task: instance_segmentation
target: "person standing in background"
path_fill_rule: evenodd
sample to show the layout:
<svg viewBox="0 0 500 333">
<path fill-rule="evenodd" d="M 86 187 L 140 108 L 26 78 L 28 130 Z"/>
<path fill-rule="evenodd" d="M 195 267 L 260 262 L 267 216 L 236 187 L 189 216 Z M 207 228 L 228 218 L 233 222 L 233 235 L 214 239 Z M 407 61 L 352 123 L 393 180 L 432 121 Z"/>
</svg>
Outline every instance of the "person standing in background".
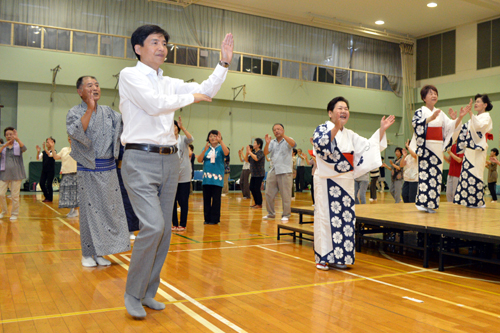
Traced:
<svg viewBox="0 0 500 333">
<path fill-rule="evenodd" d="M 220 223 L 221 207 L 221 194 L 223 185 L 224 173 L 224 158 L 229 154 L 229 150 L 223 141 L 220 131 L 212 130 L 207 134 L 207 143 L 204 149 L 198 157 L 198 162 L 203 164 L 203 180 L 202 184 L 203 188 L 203 200 L 204 224 L 211 225 L 216 225 Z"/>
<path fill-rule="evenodd" d="M 293 186 L 292 150 L 297 146 L 295 140 L 285 134 L 284 126 L 279 123 L 275 123 L 272 129 L 276 138 L 272 140 L 267 133 L 265 137 L 266 144 L 264 150 L 265 156 L 270 155 L 271 163 L 271 170 L 267 173 L 266 188 L 266 207 L 268 214 L 262 219 L 274 219 L 275 215 L 274 200 L 279 190 L 282 200 L 283 210 L 281 222 L 287 222 L 291 213 L 291 193 Z"/>
<path fill-rule="evenodd" d="M 375 168 L 377 169 L 374 169 L 369 172 L 370 174 L 371 179 L 370 184 L 370 198 L 369 200 L 370 202 L 378 200 L 377 199 L 377 189 L 376 187 L 380 177 L 380 168 Z M 380 159 L 383 160 L 383 157 Z"/>
<path fill-rule="evenodd" d="M 78 185 L 77 178 L 77 162 L 70 156 L 71 150 L 71 138 L 68 136 L 69 147 L 62 148 L 59 153 L 54 152 L 53 154 L 54 160 L 62 160 L 61 171 L 62 177 L 59 190 L 59 208 L 70 208 L 70 212 L 66 216 L 70 218 L 77 217 L 79 212 L 75 209 L 78 207 L 78 193 L 77 189 Z"/>
<path fill-rule="evenodd" d="M 55 175 L 55 161 L 52 154 L 56 152 L 54 148 L 56 140 L 49 136 L 43 144 L 43 153 L 38 145 L 36 146 L 37 156 L 37 160 L 42 160 L 42 170 L 40 180 L 40 186 L 42 190 L 44 195 L 44 199 L 42 202 L 53 202 L 53 188 L 52 186 Z"/>
<path fill-rule="evenodd" d="M 245 156 L 245 161 L 250 163 L 251 178 L 250 185 L 250 190 L 254 199 L 255 205 L 251 208 L 258 209 L 262 208 L 262 197 L 261 188 L 262 182 L 265 176 L 265 159 L 264 154 L 262 150 L 263 140 L 259 138 L 255 138 L 253 145 L 253 150 L 247 145 L 247 150 Z"/>
<path fill-rule="evenodd" d="M 229 183 L 228 185 L 230 174 L 230 154 L 229 154 L 224 157 L 224 183 L 222 191 L 222 196 L 226 196 L 229 192 Z M 228 149 L 230 152 L 229 148 Z"/>
<path fill-rule="evenodd" d="M 172 231 L 186 231 L 188 214 L 190 189 L 192 171 L 189 156 L 189 145 L 193 142 L 194 138 L 186 129 L 183 125 L 179 115 L 179 121 L 174 121 L 174 133 L 177 139 L 178 154 L 180 162 L 179 177 L 176 196 L 172 213 Z M 179 225 L 177 213 L 177 202 L 180 207 L 180 225 Z M 184 132 L 185 135 L 180 135 L 180 131 Z"/>
<path fill-rule="evenodd" d="M 462 164 L 464 153 L 457 154 L 457 146 L 456 141 L 451 147 L 451 148 L 446 151 L 449 156 L 443 155 L 443 159 L 450 164 L 447 178 L 446 191 L 447 202 L 453 202 L 457 187 L 461 171 Z"/>
<path fill-rule="evenodd" d="M 306 155 L 302 152 L 301 148 L 297 149 L 296 160 L 296 192 L 301 192 L 304 190 L 305 186 L 305 166 L 307 159 Z"/>
<path fill-rule="evenodd" d="M 355 190 L 354 194 L 355 198 L 355 204 L 366 204 L 366 192 L 368 187 L 369 181 L 369 172 L 368 172 L 364 174 L 355 179 Z"/>
<path fill-rule="evenodd" d="M 4 130 L 4 135 L 7 142 L 0 147 L 1 158 L 0 167 L 0 202 L 2 210 L 0 214 L 0 219 L 4 217 L 8 210 L 7 204 L 5 195 L 9 187 L 11 192 L 12 206 L 10 220 L 14 221 L 18 219 L 19 211 L 19 197 L 22 180 L 26 178 L 22 155 L 27 149 L 18 136 L 17 131 L 12 127 L 6 127 Z"/>
<path fill-rule="evenodd" d="M 395 204 L 401 202 L 401 192 L 403 184 L 403 170 L 400 165 L 402 160 L 403 154 L 403 149 L 400 147 L 396 147 L 395 152 L 396 158 L 394 162 L 391 159 L 390 163 L 392 167 L 391 174 L 391 181 L 390 192 L 395 200 Z"/>
<path fill-rule="evenodd" d="M 390 171 L 392 171 L 391 167 L 390 167 L 384 162 L 384 158 L 382 155 L 381 160 L 382 160 L 382 164 L 379 168 L 379 177 L 378 179 L 379 191 L 384 193 L 386 184 L 385 183 L 385 169 L 387 169 Z"/>
<path fill-rule="evenodd" d="M 250 171 L 250 164 L 249 162 L 245 160 L 243 150 L 244 152 L 244 147 L 243 147 L 238 151 L 238 155 L 240 160 L 243 164 L 242 170 L 240 178 L 240 185 L 242 193 L 243 198 L 248 199 L 250 199 L 250 189 L 249 180 L 251 172 Z M 247 146 L 250 147 L 252 146 Z"/>
<path fill-rule="evenodd" d="M 312 175 L 311 188 L 311 197 L 313 202 L 313 206 L 315 205 L 314 190 L 314 174 L 316 170 L 317 167 L 316 162 L 316 158 L 314 155 L 313 150 L 308 150 L 308 152 L 311 157 L 308 161 L 308 164 L 312 166 L 311 177 Z M 311 144 L 314 145 L 312 136 L 310 139 Z"/>
<path fill-rule="evenodd" d="M 493 148 L 490 153 L 489 161 L 488 159 L 486 162 L 486 166 L 488 169 L 488 186 L 490 193 L 492 197 L 492 203 L 497 203 L 496 185 L 498 178 L 497 167 L 500 163 L 497 158 L 499 153 L 498 149 L 497 148 Z"/>
<path fill-rule="evenodd" d="M 414 203 L 416 200 L 416 196 L 418 189 L 418 166 L 417 164 L 418 158 L 415 152 L 410 146 L 410 140 L 407 140 L 406 145 L 407 150 L 403 150 L 403 158 L 400 166 L 404 168 L 404 182 L 402 190 L 402 197 L 404 203 Z"/>
</svg>

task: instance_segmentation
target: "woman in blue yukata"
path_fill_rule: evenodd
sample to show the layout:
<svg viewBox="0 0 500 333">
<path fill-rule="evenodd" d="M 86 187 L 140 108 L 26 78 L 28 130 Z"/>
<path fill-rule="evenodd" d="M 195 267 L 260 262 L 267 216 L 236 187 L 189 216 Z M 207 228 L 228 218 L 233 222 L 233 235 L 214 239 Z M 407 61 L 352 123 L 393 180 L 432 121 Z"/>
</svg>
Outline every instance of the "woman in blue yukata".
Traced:
<svg viewBox="0 0 500 333">
<path fill-rule="evenodd" d="M 417 110 L 416 109 L 412 122 L 414 133 L 412 140 L 416 140 L 416 153 L 418 157 L 418 170 L 419 174 L 418 189 L 416 200 L 416 206 L 418 210 L 430 213 L 435 213 L 435 209 L 439 209 L 442 178 L 443 154 L 452 144 L 452 135 L 458 130 L 463 118 L 470 110 L 471 104 L 464 108 L 461 108 L 459 115 L 450 108 L 449 112 L 451 119 L 443 112 L 434 107 L 438 100 L 438 92 L 436 87 L 431 85 L 426 85 L 420 90 L 421 97 L 426 105 Z"/>
<path fill-rule="evenodd" d="M 349 102 L 343 97 L 336 97 L 328 104 L 327 109 L 330 120 L 316 128 L 313 138 L 317 167 L 314 177 L 315 198 L 314 229 L 314 245 L 316 268 L 327 271 L 330 267 L 343 268 L 354 264 L 355 254 L 354 234 L 355 232 L 354 179 L 382 165 L 380 152 L 386 148 L 387 144 L 385 132 L 396 121 L 394 116 L 382 117 L 379 130 L 374 133 L 370 139 L 364 138 L 344 127 L 349 119 Z"/>
</svg>

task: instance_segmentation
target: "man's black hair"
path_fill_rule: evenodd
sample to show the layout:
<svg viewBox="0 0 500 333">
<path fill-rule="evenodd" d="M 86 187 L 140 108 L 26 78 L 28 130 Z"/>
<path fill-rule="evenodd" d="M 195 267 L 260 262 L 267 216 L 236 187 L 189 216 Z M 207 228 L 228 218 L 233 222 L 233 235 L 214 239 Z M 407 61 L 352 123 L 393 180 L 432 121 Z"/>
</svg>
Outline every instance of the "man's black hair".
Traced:
<svg viewBox="0 0 500 333">
<path fill-rule="evenodd" d="M 144 46 L 144 42 L 148 37 L 149 35 L 154 34 L 162 34 L 165 38 L 166 42 L 168 43 L 170 36 L 165 30 L 160 27 L 156 25 L 144 25 L 137 28 L 131 36 L 131 40 L 132 48 L 139 61 L 141 57 L 135 51 L 135 45 Z"/>
</svg>

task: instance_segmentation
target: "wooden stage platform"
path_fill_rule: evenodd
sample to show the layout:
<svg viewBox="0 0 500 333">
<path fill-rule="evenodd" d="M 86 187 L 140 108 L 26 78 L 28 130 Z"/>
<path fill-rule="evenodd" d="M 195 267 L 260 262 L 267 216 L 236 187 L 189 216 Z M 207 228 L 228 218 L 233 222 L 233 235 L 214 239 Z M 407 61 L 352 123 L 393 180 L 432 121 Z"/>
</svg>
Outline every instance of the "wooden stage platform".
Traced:
<svg viewBox="0 0 500 333">
<path fill-rule="evenodd" d="M 461 206 L 443 201 L 435 214 L 431 214 L 417 210 L 414 204 L 388 204 L 378 205 L 374 204 L 356 205 L 356 242 L 357 250 L 360 251 L 362 240 L 371 240 L 423 251 L 424 257 L 423 267 L 428 268 L 429 251 L 432 248 L 436 248 L 439 253 L 439 270 L 444 270 L 444 256 L 452 256 L 496 264 L 500 264 L 500 259 L 492 259 L 493 244 L 500 244 L 500 205 L 490 204 L 484 208 L 474 209 Z M 307 206 L 292 207 L 292 212 L 299 214 L 299 226 L 291 226 L 282 225 L 278 227 L 278 236 L 287 234 L 280 229 L 287 229 L 293 232 L 294 238 L 305 239 L 302 234 L 311 234 L 312 227 L 303 220 L 303 215 L 314 215 L 314 208 Z M 417 244 L 411 244 L 405 243 L 404 231 L 411 231 L 418 232 L 421 236 Z M 460 249 L 473 247 L 480 252 L 479 255 L 461 253 Z M 387 234 L 399 234 L 398 241 L 387 239 Z M 382 238 L 371 237 L 374 234 L 384 234 Z"/>
</svg>

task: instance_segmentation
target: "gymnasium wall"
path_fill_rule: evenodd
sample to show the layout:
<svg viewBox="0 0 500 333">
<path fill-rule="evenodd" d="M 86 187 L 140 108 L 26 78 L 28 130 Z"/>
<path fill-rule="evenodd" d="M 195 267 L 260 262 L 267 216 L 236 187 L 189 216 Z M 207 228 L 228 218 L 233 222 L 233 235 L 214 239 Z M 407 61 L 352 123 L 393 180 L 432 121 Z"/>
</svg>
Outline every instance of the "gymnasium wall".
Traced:
<svg viewBox="0 0 500 333">
<path fill-rule="evenodd" d="M 395 114 L 398 122 L 389 130 L 388 139 L 395 144 L 402 144 L 402 136 L 397 136 L 402 113 L 401 98 L 390 92 L 338 86 L 327 84 L 238 73 L 229 73 L 227 79 L 213 102 L 190 105 L 176 112 L 176 119 L 181 115 L 185 126 L 195 137 L 195 152 L 199 153 L 205 143 L 207 132 L 212 129 L 219 129 L 231 150 L 231 160 L 233 164 L 241 164 L 236 151 L 256 137 L 263 137 L 266 133 L 271 134 L 272 123 L 279 122 L 285 125 L 286 134 L 294 138 L 302 149 L 308 149 L 310 136 L 317 125 L 327 120 L 326 105 L 335 96 L 342 95 L 350 100 L 351 116 L 348 127 L 363 136 L 371 136 L 379 126 L 382 115 Z M 115 89 L 116 80 L 112 75 L 117 74 L 122 68 L 135 65 L 135 61 L 7 46 L 0 46 L 2 65 L 0 69 L 0 96 L 13 96 L 17 92 L 17 104 L 11 109 L 17 111 L 17 126 L 20 137 L 28 148 L 24 158 L 26 168 L 30 160 L 36 160 L 35 145 L 39 145 L 50 135 L 56 139 L 56 150 L 67 145 L 65 119 L 68 109 L 82 101 L 76 92 L 75 83 L 78 76 L 91 74 L 97 77 L 102 87 L 101 104 L 113 105 L 118 112 L 119 98 Z M 167 64 L 161 67 L 167 75 L 185 80 L 193 79 L 200 83 L 211 74 L 212 70 Z M 62 66 L 56 78 L 57 86 L 51 103 L 50 98 L 52 88 L 52 69 L 58 65 Z M 234 102 L 232 87 L 246 85 L 245 101 L 242 91 Z M 2 116 L 2 129 L 7 125 L 7 119 Z M 16 123 L 10 120 L 9 125 Z"/>
</svg>

